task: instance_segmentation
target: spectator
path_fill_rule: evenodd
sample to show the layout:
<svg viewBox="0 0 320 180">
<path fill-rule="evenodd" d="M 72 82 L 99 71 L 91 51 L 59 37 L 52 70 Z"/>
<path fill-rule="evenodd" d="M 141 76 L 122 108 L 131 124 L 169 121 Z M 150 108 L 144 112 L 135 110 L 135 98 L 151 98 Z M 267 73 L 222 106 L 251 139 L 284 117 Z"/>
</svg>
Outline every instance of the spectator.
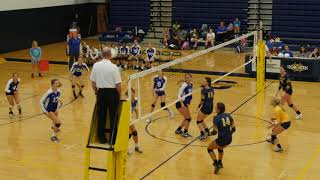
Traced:
<svg viewBox="0 0 320 180">
<path fill-rule="evenodd" d="M 209 32 L 208 25 L 209 24 L 202 24 L 201 31 L 201 33 L 200 37 L 202 38 L 206 38 L 207 36 L 208 30 Z"/>
<path fill-rule="evenodd" d="M 162 34 L 163 32 L 163 38 L 162 42 L 165 47 L 169 46 L 168 45 L 168 40 L 170 39 L 170 35 L 169 31 L 167 27 L 164 27 Z"/>
<path fill-rule="evenodd" d="M 92 46 L 92 48 L 90 50 L 90 57 L 91 63 L 89 64 L 93 64 L 99 60 L 100 55 L 100 51 L 96 48 Z"/>
<path fill-rule="evenodd" d="M 188 32 L 185 30 L 179 30 L 176 34 L 175 38 L 178 42 L 179 46 L 179 48 L 186 39 Z"/>
<path fill-rule="evenodd" d="M 234 28 L 233 23 L 229 23 L 229 25 L 227 27 L 226 39 L 229 39 L 234 33 Z"/>
<path fill-rule="evenodd" d="M 275 46 L 273 46 L 270 51 L 270 54 L 273 56 L 278 56 L 279 52 L 278 48 Z"/>
<path fill-rule="evenodd" d="M 218 41 L 222 41 L 223 42 L 225 40 L 227 31 L 227 26 L 226 28 L 225 23 L 224 21 L 220 21 L 220 26 L 218 26 L 217 31 L 217 39 Z"/>
<path fill-rule="evenodd" d="M 36 42 L 35 39 L 32 43 L 32 46 L 29 52 L 31 57 L 32 71 L 31 77 L 34 78 L 35 67 L 36 68 L 37 66 L 38 72 L 39 77 L 42 77 L 41 72 L 39 68 L 39 62 L 41 58 L 42 52 L 41 48 L 39 47 L 38 46 L 37 40 Z"/>
<path fill-rule="evenodd" d="M 177 32 L 181 30 L 181 24 L 176 21 L 175 21 L 172 27 L 173 27 L 173 33 L 176 35 Z"/>
<path fill-rule="evenodd" d="M 318 48 L 315 48 L 309 56 L 311 58 L 319 58 L 320 57 L 320 53 Z"/>
<path fill-rule="evenodd" d="M 298 57 L 304 58 L 308 58 L 309 57 L 309 53 L 304 46 L 301 46 L 300 49 Z"/>
<path fill-rule="evenodd" d="M 69 70 L 73 64 L 73 63 L 77 61 L 80 54 L 80 44 L 81 40 L 80 39 L 77 35 L 76 33 L 73 33 L 71 38 L 68 40 L 68 47 L 67 47 L 69 54 Z"/>
<path fill-rule="evenodd" d="M 212 29 L 209 29 L 209 32 L 207 34 L 205 44 L 205 46 L 207 49 L 210 43 L 212 45 L 210 46 L 214 46 L 215 40 L 215 34 Z"/>
<path fill-rule="evenodd" d="M 194 44 L 193 48 L 196 49 L 197 47 L 197 45 L 199 41 L 199 33 L 198 33 L 196 28 L 192 28 L 194 29 L 190 32 L 190 40 L 193 44 L 194 42 Z"/>
<path fill-rule="evenodd" d="M 238 17 L 237 17 L 233 23 L 234 28 L 234 32 L 235 34 L 239 34 L 240 33 L 240 29 L 241 23 Z"/>
<path fill-rule="evenodd" d="M 79 15 L 76 13 L 74 16 L 73 20 L 70 26 L 70 29 L 75 29 L 80 28 L 80 24 Z"/>
<path fill-rule="evenodd" d="M 293 52 L 288 48 L 290 47 L 286 45 L 285 44 L 284 49 L 281 53 L 278 54 L 281 56 L 285 57 L 286 58 L 293 57 Z"/>
</svg>

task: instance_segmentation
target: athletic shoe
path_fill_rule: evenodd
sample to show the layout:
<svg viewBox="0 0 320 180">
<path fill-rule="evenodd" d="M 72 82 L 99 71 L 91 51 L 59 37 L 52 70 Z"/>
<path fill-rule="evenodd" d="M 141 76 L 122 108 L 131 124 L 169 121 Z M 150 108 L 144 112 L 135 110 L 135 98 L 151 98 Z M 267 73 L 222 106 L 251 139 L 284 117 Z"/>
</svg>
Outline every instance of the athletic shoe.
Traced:
<svg viewBox="0 0 320 180">
<path fill-rule="evenodd" d="M 277 145 L 274 149 L 275 152 L 282 152 L 283 150 L 282 146 L 280 149 Z"/>
<path fill-rule="evenodd" d="M 169 116 L 170 119 L 174 118 L 174 113 L 170 110 L 168 110 Z"/>
<path fill-rule="evenodd" d="M 11 110 L 9 113 L 9 117 L 13 118 L 12 117 L 14 116 L 14 114 Z"/>
<path fill-rule="evenodd" d="M 193 136 L 191 135 L 187 132 L 185 132 L 180 135 L 183 136 L 181 137 L 188 138 Z"/>
<path fill-rule="evenodd" d="M 270 139 L 266 139 L 266 142 L 273 144 L 274 144 L 274 140 L 273 142 L 271 138 Z"/>
<path fill-rule="evenodd" d="M 135 149 L 135 151 L 139 153 L 143 153 L 142 149 L 138 146 L 136 146 Z"/>
<path fill-rule="evenodd" d="M 218 161 L 218 165 L 220 168 L 224 168 L 223 167 L 222 161 Z"/>
<path fill-rule="evenodd" d="M 20 116 L 22 113 L 22 109 L 21 108 L 19 109 L 18 110 Z"/>
<path fill-rule="evenodd" d="M 204 140 L 208 137 L 207 136 L 205 133 L 204 135 L 200 135 L 199 138 L 200 140 Z"/>
<path fill-rule="evenodd" d="M 303 118 L 302 115 L 303 114 L 300 114 L 296 116 L 296 120 L 301 120 Z"/>
<path fill-rule="evenodd" d="M 218 174 L 219 170 L 220 170 L 220 166 L 218 164 L 214 163 L 213 162 L 214 170 L 214 174 Z"/>
<path fill-rule="evenodd" d="M 59 140 L 56 136 L 52 136 L 51 139 L 52 142 L 58 143 L 59 141 Z"/>
<path fill-rule="evenodd" d="M 181 129 L 176 129 L 175 134 L 182 134 L 183 133 Z"/>
</svg>

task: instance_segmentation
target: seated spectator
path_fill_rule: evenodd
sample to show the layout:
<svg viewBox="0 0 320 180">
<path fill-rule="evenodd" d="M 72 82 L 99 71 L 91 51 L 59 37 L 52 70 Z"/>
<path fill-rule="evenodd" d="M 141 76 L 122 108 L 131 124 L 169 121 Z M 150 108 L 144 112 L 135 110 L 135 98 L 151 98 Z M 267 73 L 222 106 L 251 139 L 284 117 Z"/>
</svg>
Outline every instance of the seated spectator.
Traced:
<svg viewBox="0 0 320 180">
<path fill-rule="evenodd" d="M 236 18 L 234 22 L 233 21 L 234 31 L 235 34 L 239 34 L 240 33 L 240 29 L 241 23 L 239 19 L 240 18 Z"/>
<path fill-rule="evenodd" d="M 319 58 L 320 57 L 320 53 L 318 48 L 315 48 L 309 56 L 309 58 Z"/>
<path fill-rule="evenodd" d="M 168 40 L 170 39 L 170 35 L 169 31 L 167 27 L 164 27 L 163 30 L 162 35 L 163 33 L 163 37 L 162 42 L 163 46 L 167 47 L 168 45 Z"/>
<path fill-rule="evenodd" d="M 185 30 L 179 30 L 176 34 L 176 36 L 174 37 L 178 42 L 180 48 L 182 44 L 182 43 L 186 40 L 188 32 Z"/>
<path fill-rule="evenodd" d="M 177 32 L 181 30 L 181 24 L 176 21 L 175 21 L 172 26 L 173 27 L 172 30 L 173 28 L 173 33 L 176 35 Z"/>
<path fill-rule="evenodd" d="M 285 57 L 286 58 L 293 57 L 293 53 L 286 44 L 284 47 L 284 50 L 280 53 L 277 55 L 280 57 Z"/>
<path fill-rule="evenodd" d="M 216 33 L 217 39 L 218 41 L 222 41 L 223 42 L 225 40 L 227 31 L 227 26 L 226 28 L 225 23 L 226 22 L 222 21 L 221 20 L 220 25 L 217 29 L 217 35 Z"/>
<path fill-rule="evenodd" d="M 300 49 L 298 56 L 298 57 L 305 58 L 309 58 L 309 53 L 304 46 L 301 46 Z"/>
<path fill-rule="evenodd" d="M 205 43 L 205 47 L 208 48 L 209 44 L 212 46 L 214 46 L 215 40 L 215 34 L 212 29 L 209 29 L 209 33 L 208 31 Z"/>
<path fill-rule="evenodd" d="M 207 33 L 209 32 L 208 24 L 202 24 L 201 31 L 199 36 L 201 37 L 199 38 L 206 38 L 207 37 Z"/>
<path fill-rule="evenodd" d="M 226 39 L 230 39 L 234 33 L 234 30 L 233 23 L 229 23 L 229 25 L 227 27 Z"/>
<path fill-rule="evenodd" d="M 194 42 L 193 48 L 196 49 L 197 47 L 197 45 L 199 41 L 199 33 L 198 33 L 196 28 L 192 28 L 194 29 L 190 32 L 190 40 L 193 44 Z"/>
<path fill-rule="evenodd" d="M 278 56 L 279 52 L 278 48 L 275 46 L 273 46 L 270 51 L 269 51 L 272 56 Z"/>
<path fill-rule="evenodd" d="M 90 63 L 88 64 L 93 64 L 99 60 L 100 56 L 100 51 L 96 48 L 92 46 L 92 48 L 90 50 L 90 62 L 89 60 Z"/>
<path fill-rule="evenodd" d="M 140 54 L 141 48 L 139 44 L 138 45 L 138 40 L 134 40 L 134 43 L 130 50 L 130 55 L 128 59 L 129 62 L 128 63 L 129 68 L 136 69 L 140 68 L 139 67 L 138 65 Z"/>
</svg>

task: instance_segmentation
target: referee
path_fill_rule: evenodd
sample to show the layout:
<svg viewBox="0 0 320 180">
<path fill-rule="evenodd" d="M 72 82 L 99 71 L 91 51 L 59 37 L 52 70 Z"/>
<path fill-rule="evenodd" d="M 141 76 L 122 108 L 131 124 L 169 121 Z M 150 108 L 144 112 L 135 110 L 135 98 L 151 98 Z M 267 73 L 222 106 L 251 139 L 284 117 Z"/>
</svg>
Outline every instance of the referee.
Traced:
<svg viewBox="0 0 320 180">
<path fill-rule="evenodd" d="M 113 125 L 117 122 L 117 118 L 118 107 L 120 102 L 121 90 L 121 78 L 120 73 L 117 66 L 112 63 L 109 59 L 111 59 L 111 48 L 106 47 L 102 49 L 102 60 L 94 64 L 91 74 L 90 79 L 92 82 L 92 87 L 95 92 L 97 96 L 97 102 L 98 124 L 98 136 L 100 143 L 104 144 L 107 143 L 107 139 L 105 135 L 105 130 L 107 119 L 107 112 L 109 112 L 110 122 L 111 126 L 111 130 L 114 131 Z M 110 138 L 110 144 L 114 144 L 115 139 Z"/>
</svg>

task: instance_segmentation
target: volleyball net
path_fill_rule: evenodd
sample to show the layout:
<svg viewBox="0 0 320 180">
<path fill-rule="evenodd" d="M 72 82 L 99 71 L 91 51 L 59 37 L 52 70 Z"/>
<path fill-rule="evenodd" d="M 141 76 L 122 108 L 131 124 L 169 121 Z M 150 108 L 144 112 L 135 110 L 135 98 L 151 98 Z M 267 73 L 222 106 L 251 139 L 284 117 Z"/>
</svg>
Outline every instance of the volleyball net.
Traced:
<svg viewBox="0 0 320 180">
<path fill-rule="evenodd" d="M 232 85 L 233 81 L 228 80 L 230 76 L 240 76 L 245 75 L 245 68 L 248 66 L 256 66 L 255 62 L 258 52 L 258 32 L 254 31 L 235 38 L 207 49 L 196 51 L 182 51 L 182 58 L 177 59 L 141 72 L 130 75 L 128 81 L 128 97 L 132 97 L 135 96 L 138 102 L 137 105 L 137 116 L 133 113 L 131 113 L 131 125 L 140 121 L 165 115 L 165 109 L 175 109 L 175 104 L 190 95 L 196 98 L 200 96 L 201 86 L 201 80 L 205 77 L 210 77 L 212 80 L 212 86 L 217 89 L 222 88 L 227 88 Z M 160 100 L 159 98 L 153 111 L 151 111 L 151 106 L 154 95 L 153 82 L 154 77 L 158 75 L 160 71 L 163 72 L 167 79 L 165 94 L 166 92 L 165 106 L 160 106 Z M 178 91 L 186 73 L 189 73 L 193 75 L 193 91 L 178 99 Z M 249 60 L 245 58 L 250 56 Z M 131 98 L 127 99 L 131 102 Z M 135 91 L 130 91 L 131 88 Z"/>
</svg>

